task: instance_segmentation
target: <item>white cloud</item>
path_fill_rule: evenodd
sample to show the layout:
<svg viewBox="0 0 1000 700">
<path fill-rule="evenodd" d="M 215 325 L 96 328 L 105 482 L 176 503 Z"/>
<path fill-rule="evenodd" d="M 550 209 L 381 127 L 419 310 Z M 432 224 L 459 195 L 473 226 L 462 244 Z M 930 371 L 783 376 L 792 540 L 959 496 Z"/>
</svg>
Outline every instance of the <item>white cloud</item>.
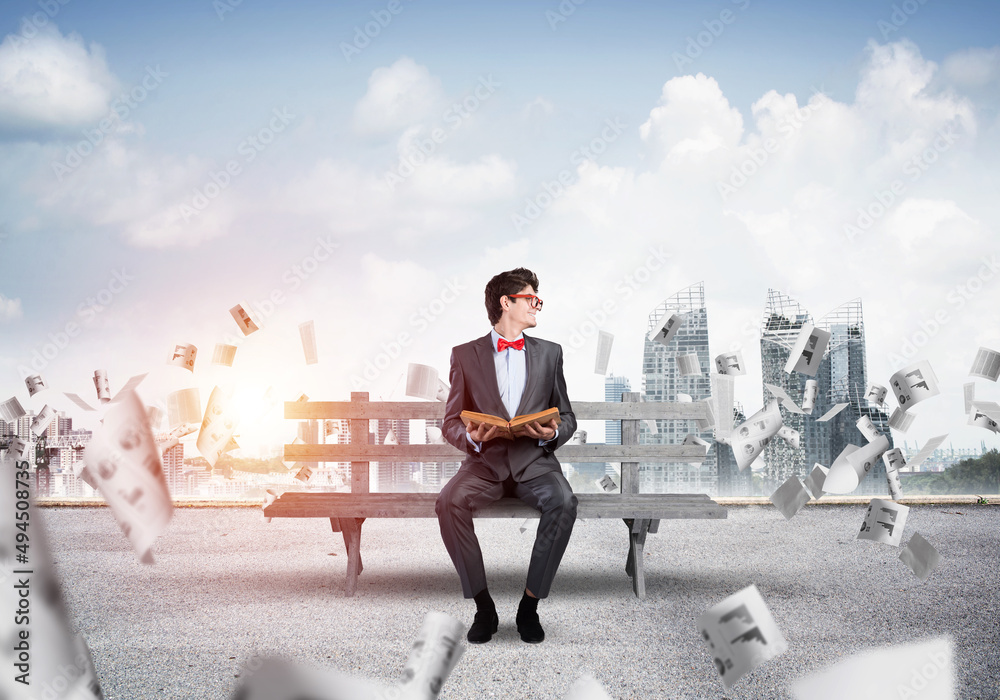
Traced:
<svg viewBox="0 0 1000 700">
<path fill-rule="evenodd" d="M 662 243 L 677 265 L 669 267 L 659 283 L 637 289 L 629 306 L 609 324 L 641 324 L 640 314 L 685 285 L 704 279 L 711 304 L 722 311 L 709 322 L 714 353 L 738 343 L 753 357 L 757 340 L 753 312 L 759 317 L 768 287 L 793 290 L 816 316 L 860 295 L 865 303 L 870 377 L 886 380 L 891 371 L 887 357 L 939 310 L 948 310 L 951 320 L 922 352 L 945 374 L 970 361 L 966 351 L 956 361 L 952 356 L 975 329 L 988 293 L 967 302 L 959 316 L 949 294 L 984 265 L 982 255 L 996 248 L 988 226 L 967 213 L 989 211 L 979 193 L 995 168 L 995 157 L 978 136 L 973 102 L 933 87 L 939 69 L 910 42 L 868 46 L 868 59 L 860 71 L 856 99 L 842 102 L 819 94 L 804 101 L 770 90 L 753 103 L 748 126 L 711 77 L 686 76 L 669 80 L 640 133 L 658 169 L 590 164 L 577 170 L 578 181 L 532 225 L 531 236 L 537 247 L 552 241 L 584 240 L 623 260 L 639 255 L 651 242 Z M 843 228 L 897 181 L 903 186 L 861 235 L 849 241 Z M 598 259 L 593 251 L 564 246 L 559 253 L 568 272 L 549 285 L 574 285 L 572 270 L 587 269 Z M 741 166 L 747 174 L 736 192 L 723 201 L 716 188 Z M 760 405 L 759 383 L 747 382 L 736 397 L 751 409 Z M 921 421 L 929 432 L 954 422 L 942 412 Z M 934 151 L 917 174 L 906 166 L 930 148 Z M 950 141 L 939 139 L 939 131 L 953 129 L 959 137 Z M 638 344 L 631 336 L 621 340 L 623 347 Z"/>
<path fill-rule="evenodd" d="M 356 105 L 354 116 L 354 126 L 359 133 L 377 135 L 392 133 L 418 123 L 430 115 L 441 103 L 443 95 L 440 80 L 431 75 L 427 67 L 418 64 L 410 58 L 404 56 L 390 66 L 375 69 L 369 79 L 367 92 Z"/>
<path fill-rule="evenodd" d="M 102 47 L 92 43 L 88 50 L 80 37 L 73 35 L 64 38 L 56 28 L 41 31 L 31 39 L 9 34 L 0 45 L 0 128 L 18 131 L 58 130 L 92 125 L 109 115 L 109 102 L 118 82 L 108 69 Z"/>
<path fill-rule="evenodd" d="M 523 106 L 521 113 L 522 118 L 526 121 L 542 120 L 552 115 L 555 110 L 555 105 L 550 101 L 540 96 Z"/>
<path fill-rule="evenodd" d="M 687 155 L 698 156 L 720 149 L 728 149 L 736 146 L 743 132 L 743 120 L 738 110 L 730 106 L 715 79 L 700 73 L 695 76 L 683 76 L 671 79 L 663 87 L 659 105 L 650 112 L 650 117 L 640 128 L 640 136 L 646 141 L 659 147 L 667 158 L 676 159 Z"/>
<path fill-rule="evenodd" d="M 108 135 L 102 144 L 78 168 L 58 183 L 48 169 L 30 186 L 38 193 L 41 204 L 75 216 L 91 224 L 116 230 L 126 242 L 138 247 L 161 248 L 176 246 L 195 246 L 205 241 L 228 233 L 238 214 L 247 215 L 254 205 L 254 198 L 240 196 L 241 176 L 231 177 L 227 187 L 219 189 L 209 174 L 225 170 L 209 160 L 192 156 L 180 157 L 151 153 L 140 144 L 133 144 L 128 136 Z M 62 154 L 53 146 L 50 150 L 58 159 Z"/>
<path fill-rule="evenodd" d="M 947 57 L 943 65 L 943 72 L 951 82 L 959 85 L 973 87 L 980 87 L 996 81 L 1000 76 L 1000 47 L 982 48 L 977 47 L 958 52 Z"/>
<path fill-rule="evenodd" d="M 937 69 L 935 62 L 923 59 L 917 46 L 907 40 L 882 46 L 873 41 L 868 44 L 869 60 L 856 92 L 856 109 L 876 125 L 886 129 L 891 140 L 898 143 L 916 139 L 921 144 L 925 143 L 927 133 L 952 125 L 966 132 L 975 133 L 975 122 L 971 103 L 949 93 L 931 94 L 927 89 Z"/>
<path fill-rule="evenodd" d="M 0 322 L 4 322 L 13 321 L 21 318 L 23 314 L 21 300 L 20 298 L 9 298 L 0 293 Z"/>
</svg>

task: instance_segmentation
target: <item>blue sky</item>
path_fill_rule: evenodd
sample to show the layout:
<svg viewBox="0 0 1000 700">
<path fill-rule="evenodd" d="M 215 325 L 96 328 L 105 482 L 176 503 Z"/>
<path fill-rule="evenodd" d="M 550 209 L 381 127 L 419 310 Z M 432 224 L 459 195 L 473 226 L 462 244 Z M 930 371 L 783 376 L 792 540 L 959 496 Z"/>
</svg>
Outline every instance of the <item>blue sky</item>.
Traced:
<svg viewBox="0 0 1000 700">
<path fill-rule="evenodd" d="M 693 282 L 705 280 L 713 354 L 738 345 L 760 363 L 748 320 L 761 313 L 769 286 L 792 293 L 817 317 L 857 295 L 865 302 L 870 378 L 885 383 L 907 343 L 921 345 L 912 359 L 930 359 L 946 389 L 902 440 L 949 433 L 957 445 L 999 444 L 988 432 L 963 426 L 961 385 L 979 345 L 1000 348 L 1000 331 L 992 321 L 1000 289 L 986 260 L 996 253 L 999 51 L 995 3 L 844 2 L 562 3 L 557 2 L 484 4 L 400 0 L 398 13 L 348 61 L 342 47 L 391 3 L 281 3 L 244 1 L 222 14 L 210 0 L 170 3 L 53 2 L 8 2 L 0 15 L 0 346 L 0 395 L 18 394 L 33 409 L 17 369 L 74 321 L 82 330 L 41 372 L 55 389 L 90 395 L 93 369 L 108 366 L 113 388 L 135 373 L 152 372 L 140 392 L 151 403 L 175 388 L 232 380 L 258 395 L 271 385 L 283 396 L 343 397 L 366 366 L 405 332 L 415 337 L 367 389 L 389 398 L 410 361 L 434 365 L 446 374 L 450 346 L 487 332 L 480 290 L 494 272 L 524 263 L 540 274 L 546 306 L 537 334 L 564 344 L 608 298 L 619 305 L 601 327 L 617 336 L 611 367 L 637 381 L 646 317 L 659 301 Z M 230 375 L 209 365 L 212 345 L 237 331 L 227 310 L 241 299 L 257 301 L 277 292 L 281 299 L 260 335 L 245 339 Z M 152 75 L 145 97 L 104 129 L 100 143 L 67 172 L 54 168 L 110 115 L 117 96 Z M 593 401 L 603 397 L 602 380 L 591 371 L 597 336 L 568 357 L 571 396 Z M 295 326 L 315 318 L 323 363 L 304 367 Z M 174 342 L 194 342 L 201 352 L 195 376 L 162 364 Z M 648 260 L 653 248 L 670 258 L 626 298 L 615 287 Z M 439 298 L 450 283 L 466 289 L 424 328 L 412 316 Z M 197 198 L 230 163 L 239 171 L 203 210 L 185 217 Z M 338 250 L 303 280 L 291 271 L 316 251 L 319 239 Z M 121 270 L 132 280 L 98 314 L 91 305 Z M 896 183 L 898 191 L 860 236 L 847 232 L 862 210 L 875 211 Z M 415 157 L 420 142 L 434 148 L 395 188 L 385 178 Z M 515 220 L 544 199 L 563 173 L 568 185 L 525 226 Z M 736 395 L 752 411 L 761 404 L 759 381 L 747 376 Z M 282 440 L 280 413 L 271 413 L 267 439 Z M 979 381 L 979 398 L 998 400 L 996 386 Z M 739 167 L 755 173 L 726 196 Z M 453 105 L 467 99 L 475 107 L 459 119 Z M 770 138 L 774 152 L 753 164 Z"/>
</svg>

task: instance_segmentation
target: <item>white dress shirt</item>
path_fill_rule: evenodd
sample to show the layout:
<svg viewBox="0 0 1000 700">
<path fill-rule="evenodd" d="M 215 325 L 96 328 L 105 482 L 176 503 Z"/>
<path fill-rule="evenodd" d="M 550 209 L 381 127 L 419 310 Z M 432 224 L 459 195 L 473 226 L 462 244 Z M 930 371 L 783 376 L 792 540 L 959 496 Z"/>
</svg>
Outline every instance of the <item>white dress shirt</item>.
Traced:
<svg viewBox="0 0 1000 700">
<path fill-rule="evenodd" d="M 508 347 L 501 351 L 497 350 L 499 340 L 502 336 L 493 328 L 490 334 L 498 388 L 509 418 L 514 418 L 526 385 L 526 350 L 517 350 Z M 466 433 L 467 440 L 474 446 L 478 453 L 481 448 L 481 443 L 475 441 Z M 545 445 L 558 437 L 558 426 L 555 435 L 549 440 L 539 439 L 539 446 Z M 515 342 L 523 337 L 523 333 L 512 339 L 504 339 L 510 342 Z"/>
</svg>

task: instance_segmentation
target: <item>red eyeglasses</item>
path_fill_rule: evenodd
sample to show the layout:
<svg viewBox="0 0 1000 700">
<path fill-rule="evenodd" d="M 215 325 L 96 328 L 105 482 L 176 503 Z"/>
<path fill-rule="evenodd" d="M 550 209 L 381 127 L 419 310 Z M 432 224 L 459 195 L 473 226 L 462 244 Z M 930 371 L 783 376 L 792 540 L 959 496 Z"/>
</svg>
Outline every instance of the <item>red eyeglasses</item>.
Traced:
<svg viewBox="0 0 1000 700">
<path fill-rule="evenodd" d="M 510 298 L 525 298 L 529 300 L 528 302 L 531 307 L 541 311 L 543 305 L 543 301 L 538 296 L 529 294 L 511 294 L 506 296 Z"/>
</svg>

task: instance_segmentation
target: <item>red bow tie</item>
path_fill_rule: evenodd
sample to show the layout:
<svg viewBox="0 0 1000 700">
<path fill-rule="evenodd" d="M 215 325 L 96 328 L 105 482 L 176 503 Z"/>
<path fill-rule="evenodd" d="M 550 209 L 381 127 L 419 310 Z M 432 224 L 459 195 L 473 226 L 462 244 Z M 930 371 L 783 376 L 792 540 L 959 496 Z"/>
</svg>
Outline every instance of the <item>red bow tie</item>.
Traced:
<svg viewBox="0 0 1000 700">
<path fill-rule="evenodd" d="M 524 337 L 516 341 L 510 342 L 502 338 L 498 338 L 498 353 L 509 347 L 516 350 L 523 350 L 524 346 Z"/>
</svg>

